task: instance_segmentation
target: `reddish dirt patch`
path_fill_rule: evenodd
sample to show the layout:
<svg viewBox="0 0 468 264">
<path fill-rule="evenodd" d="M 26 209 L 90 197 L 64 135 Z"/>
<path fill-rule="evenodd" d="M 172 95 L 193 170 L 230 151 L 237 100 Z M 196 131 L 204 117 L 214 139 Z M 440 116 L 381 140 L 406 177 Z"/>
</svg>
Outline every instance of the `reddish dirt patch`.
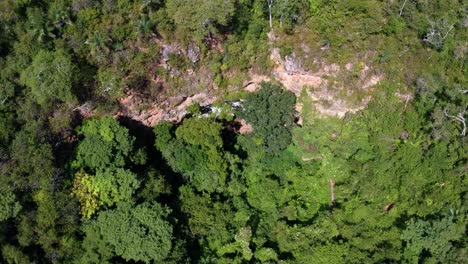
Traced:
<svg viewBox="0 0 468 264">
<path fill-rule="evenodd" d="M 238 122 L 240 126 L 237 132 L 241 134 L 249 134 L 253 132 L 253 128 L 251 124 L 247 123 L 246 120 L 242 119 L 237 119 L 237 123 Z"/>
</svg>

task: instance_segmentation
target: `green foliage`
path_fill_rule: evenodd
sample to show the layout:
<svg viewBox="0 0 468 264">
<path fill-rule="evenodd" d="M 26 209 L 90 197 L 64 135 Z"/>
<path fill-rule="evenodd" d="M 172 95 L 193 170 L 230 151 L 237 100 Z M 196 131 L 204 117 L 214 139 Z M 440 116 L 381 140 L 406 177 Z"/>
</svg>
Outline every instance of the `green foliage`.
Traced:
<svg viewBox="0 0 468 264">
<path fill-rule="evenodd" d="M 168 13 L 174 21 L 178 28 L 187 34 L 190 32 L 195 34 L 192 36 L 200 40 L 209 34 L 217 33 L 217 26 L 227 26 L 235 10 L 234 7 L 234 1 L 230 0 L 226 1 L 220 0 L 205 1 L 201 0 L 190 1 L 186 0 L 169 0 L 166 4 Z"/>
<path fill-rule="evenodd" d="M 466 90 L 466 4 L 461 0 L 405 1 L 351 0 L 272 0 L 166 0 L 95 0 L 52 1 L 0 0 L 0 202 L 0 263 L 440 263 L 467 263 L 467 145 L 465 126 L 468 101 Z M 306 74 L 318 74 L 323 80 L 321 87 L 305 87 L 299 98 L 302 125 L 294 125 L 295 96 L 276 83 L 263 83 L 260 91 L 251 94 L 242 88 L 264 76 L 280 80 L 270 49 L 280 47 L 280 56 L 293 55 Z M 201 93 L 220 99 L 210 106 L 211 114 L 201 114 L 205 109 L 193 104 L 179 123 L 160 122 L 154 129 L 154 139 L 147 132 L 145 117 L 175 105 L 179 98 Z M 317 111 L 316 101 L 331 96 L 344 107 L 366 102 L 365 109 L 339 117 L 328 117 Z M 254 128 L 251 133 L 239 134 L 238 119 L 244 119 Z M 239 101 L 244 105 L 234 109 L 227 101 Z M 116 115 L 129 129 L 119 126 Z M 268 26 L 271 9 L 273 30 Z M 380 84 L 368 87 L 378 77 Z M 172 112 L 162 118 L 172 118 Z"/>
<path fill-rule="evenodd" d="M 220 134 L 222 127 L 220 123 L 214 122 L 206 118 L 193 118 L 186 119 L 182 125 L 176 129 L 175 134 L 171 130 L 170 124 L 166 123 L 162 123 L 155 128 L 156 140 L 156 147 L 160 150 L 170 166 L 176 171 L 181 173 L 200 191 L 206 191 L 210 192 L 223 191 L 227 175 L 227 163 L 223 156 L 223 141 Z"/>
<path fill-rule="evenodd" d="M 191 216 L 189 221 L 191 232 L 198 235 L 205 235 L 212 234 L 218 237 L 224 235 L 227 231 L 225 224 L 233 213 L 229 209 L 228 205 L 217 202 L 212 202 L 207 194 L 197 195 L 194 189 L 187 186 L 182 186 L 180 189 L 180 197 L 183 202 L 182 209 L 188 213 Z"/>
<path fill-rule="evenodd" d="M 156 199 L 161 195 L 170 195 L 172 192 L 171 186 L 169 184 L 165 179 L 163 175 L 154 170 L 150 170 L 146 176 L 146 181 L 143 188 L 138 191 L 137 195 L 142 198 L 147 200 L 151 200 Z"/>
<path fill-rule="evenodd" d="M 72 191 L 73 195 L 77 197 L 81 205 L 81 212 L 84 217 L 88 218 L 92 216 L 100 207 L 105 206 L 110 207 L 119 202 L 130 202 L 135 191 L 139 187 L 139 183 L 136 178 L 136 175 L 123 169 L 116 169 L 114 170 L 109 169 L 102 171 L 98 171 L 94 177 L 81 171 L 76 174 Z"/>
<path fill-rule="evenodd" d="M 187 108 L 187 112 L 193 115 L 199 115 L 201 113 L 200 108 L 200 104 L 196 103 L 191 105 Z"/>
<path fill-rule="evenodd" d="M 276 181 L 266 178 L 258 182 L 257 182 L 250 187 L 247 192 L 247 199 L 252 206 L 257 209 L 264 212 L 269 215 L 277 213 L 276 211 L 279 206 L 280 201 L 277 194 L 281 192 L 281 189 L 279 185 Z"/>
<path fill-rule="evenodd" d="M 41 50 L 34 58 L 31 65 L 24 70 L 21 74 L 21 82 L 23 83 L 31 89 L 31 93 L 36 102 L 45 108 L 55 101 L 70 103 L 74 101 L 75 97 L 72 92 L 72 88 L 75 82 L 76 73 L 75 66 L 72 64 L 70 56 L 63 50 L 58 50 L 54 52 L 46 51 Z"/>
<path fill-rule="evenodd" d="M 257 135 L 261 137 L 268 152 L 272 154 L 275 154 L 284 149 L 291 143 L 291 130 L 294 120 L 294 112 L 295 97 L 292 92 L 284 90 L 281 86 L 271 83 L 262 83 L 262 89 L 257 93 L 250 95 L 246 100 L 244 107 L 246 110 L 239 112 L 239 117 L 243 118 L 249 123 L 253 125 L 254 131 L 254 136 Z"/>
<path fill-rule="evenodd" d="M 2 97 L 0 97 L 0 109 L 2 110 L 6 109 L 7 104 L 9 100 L 10 100 L 14 97 L 15 91 L 15 87 L 13 83 L 9 81 L 4 79 L 0 79 L 0 90 Z"/>
<path fill-rule="evenodd" d="M 53 165 L 54 155 L 53 157 L 52 147 L 44 141 L 45 131 L 39 122 L 30 121 L 21 131 L 17 132 L 10 146 L 11 148 L 11 158 L 15 162 L 7 165 L 9 165 L 5 171 L 8 179 L 16 183 L 16 188 L 26 190 L 32 187 L 35 189 L 49 185 L 50 178 L 56 171 Z"/>
<path fill-rule="evenodd" d="M 128 171 L 121 169 L 116 169 L 115 171 L 111 171 L 107 170 L 103 172 L 98 172 L 93 179 L 93 191 L 99 193 L 99 198 L 102 203 L 108 206 L 112 206 L 111 205 L 121 201 L 129 201 L 132 195 L 139 186 L 139 184 L 134 174 Z"/>
<path fill-rule="evenodd" d="M 262 262 L 272 261 L 276 261 L 278 260 L 278 256 L 276 252 L 273 249 L 269 248 L 262 248 L 258 250 L 257 250 L 255 254 L 255 258 Z"/>
<path fill-rule="evenodd" d="M 281 47 L 279 52 L 281 57 L 284 59 L 287 56 L 291 55 L 293 51 L 291 46 L 287 45 L 289 46 L 283 46 Z"/>
<path fill-rule="evenodd" d="M 102 169 L 109 167 L 123 167 L 126 163 L 127 160 L 133 149 L 134 138 L 130 136 L 127 129 L 119 125 L 117 121 L 110 117 L 105 117 L 101 119 L 90 119 L 85 122 L 78 132 L 86 137 L 80 143 L 77 149 L 76 159 L 73 163 L 74 168 L 88 168 L 93 170 Z"/>
<path fill-rule="evenodd" d="M 234 238 L 235 242 L 231 243 L 220 248 L 217 253 L 219 255 L 232 254 L 238 252 L 241 256 L 242 254 L 242 259 L 246 261 L 250 261 L 252 259 L 253 255 L 252 251 L 249 246 L 252 235 L 250 228 L 246 227 L 248 228 L 241 228 Z"/>
<path fill-rule="evenodd" d="M 141 261 L 145 263 L 156 262 L 161 262 L 168 257 L 172 246 L 172 227 L 166 220 L 170 210 L 157 204 L 144 203 L 133 208 L 127 204 L 120 204 L 116 209 L 99 213 L 97 219 L 89 222 L 84 226 L 84 231 L 86 235 L 83 243 L 85 251 L 79 262 L 82 263 L 102 263 L 111 259 L 114 254 L 121 257 L 127 261 Z"/>
<path fill-rule="evenodd" d="M 213 122 L 207 119 L 202 118 L 198 119 L 189 119 L 184 121 L 183 125 L 176 129 L 176 137 L 182 140 L 191 145 L 198 146 L 202 148 L 210 149 L 214 149 L 222 147 L 223 140 L 220 135 L 220 131 L 222 128 L 221 124 Z"/>
<path fill-rule="evenodd" d="M 7 189 L 8 190 L 2 190 L 0 193 L 0 222 L 4 221 L 12 217 L 15 217 L 21 209 L 21 205 L 17 202 L 14 195 L 12 191 Z"/>
<path fill-rule="evenodd" d="M 53 245 L 57 240 L 57 233 L 55 229 L 55 225 L 57 221 L 59 216 L 57 208 L 54 199 L 53 193 L 45 189 L 43 189 L 38 191 L 33 195 L 33 199 L 36 203 L 38 205 L 36 222 L 37 220 L 37 234 L 40 239 L 38 242 L 43 245 L 46 250 L 50 250 Z"/>
<path fill-rule="evenodd" d="M 11 264 L 26 264 L 31 263 L 29 257 L 16 247 L 11 245 L 4 245 L 2 248 L 2 255 L 4 260 L 5 258 L 6 263 Z"/>
<path fill-rule="evenodd" d="M 100 89 L 99 89 L 102 94 L 108 94 L 112 97 L 116 97 L 124 95 L 123 94 L 123 82 L 122 80 L 124 76 L 119 72 L 111 70 L 112 69 L 100 69 L 98 72 L 97 77 L 99 84 Z"/>
<path fill-rule="evenodd" d="M 457 253 L 454 244 L 461 240 L 465 231 L 466 226 L 462 224 L 462 219 L 457 219 L 452 216 L 445 216 L 444 218 L 434 221 L 424 221 L 420 219 L 410 219 L 407 223 L 407 227 L 402 233 L 401 238 L 408 244 L 405 250 L 404 255 L 405 260 L 412 263 L 419 263 L 422 258 L 427 263 L 457 262 Z"/>
<path fill-rule="evenodd" d="M 5 148 L 7 145 L 11 141 L 15 129 L 14 124 L 14 117 L 12 113 L 6 112 L 0 112 L 0 148 Z"/>
<path fill-rule="evenodd" d="M 281 1 L 273 1 L 272 10 L 272 15 L 279 23 L 280 29 L 284 30 L 288 32 L 291 32 L 293 28 L 296 24 L 301 23 L 307 14 L 307 10 L 309 7 L 309 1 L 301 0 L 292 1 L 290 0 L 283 0 Z"/>
</svg>

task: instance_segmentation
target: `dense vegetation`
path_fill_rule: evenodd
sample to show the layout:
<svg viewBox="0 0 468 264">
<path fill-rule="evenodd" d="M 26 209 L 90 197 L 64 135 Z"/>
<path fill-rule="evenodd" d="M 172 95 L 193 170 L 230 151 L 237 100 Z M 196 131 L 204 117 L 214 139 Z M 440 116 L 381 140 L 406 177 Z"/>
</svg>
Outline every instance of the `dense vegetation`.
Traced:
<svg viewBox="0 0 468 264">
<path fill-rule="evenodd" d="M 466 3 L 461 0 L 348 0 L 67 0 L 59 1 L 3 0 L 0 6 L 0 263 L 468 263 L 468 156 L 466 119 L 468 115 L 467 71 L 468 16 Z M 370 65 L 385 77 L 370 93 L 372 98 L 366 109 L 342 118 L 321 116 L 314 108 L 306 89 L 297 97 L 275 81 L 263 83 L 256 93 L 247 93 L 240 88 L 251 73 L 268 74 L 274 64 L 269 60 L 271 48 L 279 48 L 282 57 L 294 54 L 304 58 L 303 67 L 313 68 L 312 57 L 343 66 L 354 57 Z M 187 94 L 203 91 L 218 95 L 219 101 L 211 112 L 205 113 L 195 104 L 179 123 L 163 121 L 153 128 L 143 126 L 129 117 L 116 118 L 120 99 L 131 88 L 154 100 L 168 95 Z M 251 133 L 239 133 L 240 118 L 252 126 Z M 96 107 L 88 116 L 79 111 L 85 103 Z M 234 108 L 224 101 L 241 99 L 242 106 Z M 303 105 L 301 113 L 296 112 L 295 103 Z M 358 73 L 342 81 L 351 83 Z M 295 122 L 299 114 L 303 125 Z"/>
</svg>

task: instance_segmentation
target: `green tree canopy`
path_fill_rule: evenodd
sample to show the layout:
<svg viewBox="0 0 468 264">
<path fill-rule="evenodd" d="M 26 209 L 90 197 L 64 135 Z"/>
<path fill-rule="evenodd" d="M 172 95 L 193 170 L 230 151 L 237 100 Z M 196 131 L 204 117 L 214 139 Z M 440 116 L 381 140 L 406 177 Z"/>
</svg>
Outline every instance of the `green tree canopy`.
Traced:
<svg viewBox="0 0 468 264">
<path fill-rule="evenodd" d="M 212 0 L 208 1 L 202 0 L 170 0 L 166 2 L 168 12 L 178 27 L 180 29 L 188 34 L 195 34 L 194 38 L 201 39 L 209 34 L 217 32 L 217 26 L 227 26 L 231 19 L 234 13 L 234 1 L 230 0 Z"/>
<path fill-rule="evenodd" d="M 253 125 L 255 135 L 259 136 L 263 139 L 263 143 L 269 153 L 277 153 L 287 147 L 292 142 L 291 130 L 294 120 L 294 113 L 295 97 L 293 93 L 276 84 L 263 82 L 261 90 L 255 93 L 249 95 L 244 104 L 244 110 L 238 112 L 239 117 L 243 118 L 249 123 Z"/>
<path fill-rule="evenodd" d="M 141 261 L 145 263 L 161 263 L 168 256 L 172 247 L 172 237 L 173 229 L 170 223 L 166 220 L 170 210 L 157 204 L 144 203 L 132 208 L 131 204 L 120 204 L 116 209 L 102 212 L 98 215 L 97 219 L 89 222 L 84 226 L 85 237 L 83 243 L 85 252 L 81 257 L 81 263 L 104 263 L 115 255 L 120 256 L 127 261 Z"/>
<path fill-rule="evenodd" d="M 64 50 L 50 51 L 41 50 L 34 58 L 30 66 L 25 69 L 21 74 L 21 82 L 31 89 L 31 93 L 36 102 L 42 106 L 47 106 L 51 103 L 56 101 L 61 102 L 71 102 L 76 99 L 72 92 L 72 87 L 76 80 L 76 71 L 75 67 L 72 63 L 71 57 Z"/>
<path fill-rule="evenodd" d="M 75 176 L 74 184 L 72 192 L 78 199 L 81 205 L 81 212 L 83 216 L 88 218 L 92 215 L 102 206 L 111 206 L 119 202 L 130 202 L 135 191 L 139 187 L 139 183 L 136 177 L 136 175 L 129 171 L 120 168 L 116 169 L 107 169 L 103 171 L 98 171 L 94 177 L 82 171 L 78 172 Z"/>
<path fill-rule="evenodd" d="M 465 231 L 465 225 L 462 223 L 463 219 L 457 219 L 452 215 L 433 221 L 426 221 L 419 219 L 412 219 L 407 222 L 407 228 L 401 233 L 401 238 L 408 243 L 404 253 L 404 259 L 411 263 L 420 263 L 421 258 L 429 263 L 431 262 L 435 263 L 450 262 L 456 263 L 459 261 L 456 256 L 456 249 L 453 245 L 460 241 Z"/>
<path fill-rule="evenodd" d="M 222 125 L 207 118 L 193 118 L 184 120 L 184 123 L 173 132 L 169 123 L 162 123 L 155 128 L 156 141 L 156 145 L 163 155 L 169 164 L 175 171 L 180 172 L 200 191 L 207 191 L 211 192 L 223 190 L 227 175 L 227 162 L 223 158 L 224 154 L 223 149 L 223 141 L 221 137 L 221 133 Z"/>
<path fill-rule="evenodd" d="M 21 208 L 21 205 L 17 202 L 14 194 L 11 190 L 2 188 L 1 190 L 0 188 L 0 222 L 1 222 L 8 219 L 8 218 L 15 217 L 18 213 Z"/>
<path fill-rule="evenodd" d="M 128 159 L 133 147 L 134 138 L 130 136 L 127 129 L 119 125 L 117 121 L 111 117 L 107 117 L 100 119 L 88 119 L 77 132 L 85 137 L 80 143 L 77 150 L 76 158 L 73 164 L 74 168 L 88 168 L 94 170 L 101 168 L 102 169 L 109 167 L 123 167 Z"/>
</svg>

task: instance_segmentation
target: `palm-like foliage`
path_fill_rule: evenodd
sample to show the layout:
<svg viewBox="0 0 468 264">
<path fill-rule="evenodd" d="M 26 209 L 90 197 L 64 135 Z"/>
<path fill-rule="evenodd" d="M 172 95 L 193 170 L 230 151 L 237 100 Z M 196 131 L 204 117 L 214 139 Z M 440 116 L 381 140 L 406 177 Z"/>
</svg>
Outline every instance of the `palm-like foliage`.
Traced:
<svg viewBox="0 0 468 264">
<path fill-rule="evenodd" d="M 135 27 L 137 31 L 138 37 L 145 37 L 152 33 L 153 31 L 154 23 L 148 18 L 149 17 L 145 15 L 136 23 Z"/>
</svg>

